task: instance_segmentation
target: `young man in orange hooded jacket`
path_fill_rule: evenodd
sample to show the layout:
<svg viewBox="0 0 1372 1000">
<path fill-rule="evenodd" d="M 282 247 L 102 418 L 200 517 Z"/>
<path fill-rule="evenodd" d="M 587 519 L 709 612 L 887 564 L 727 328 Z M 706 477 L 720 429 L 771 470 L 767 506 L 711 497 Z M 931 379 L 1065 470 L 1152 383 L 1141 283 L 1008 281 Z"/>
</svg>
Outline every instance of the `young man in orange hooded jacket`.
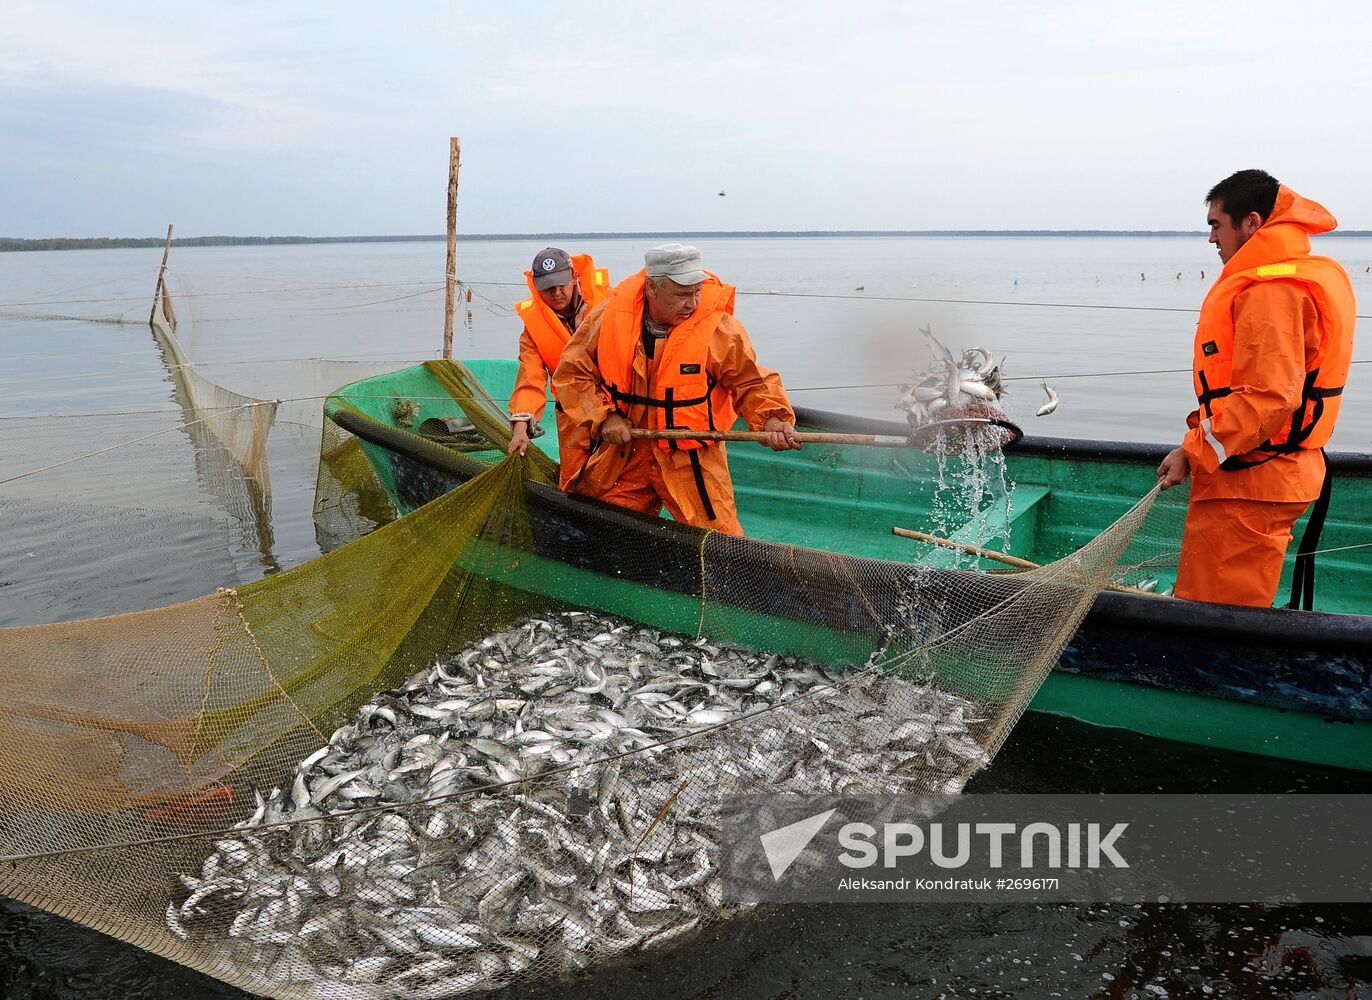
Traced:
<svg viewBox="0 0 1372 1000">
<path fill-rule="evenodd" d="M 642 512 L 658 514 L 664 505 L 677 521 L 741 535 L 724 442 L 690 440 L 634 440 L 630 428 L 729 430 L 740 413 L 750 427 L 768 432 L 767 446 L 779 451 L 802 447 L 794 434 L 795 417 L 777 373 L 759 365 L 745 327 L 733 317 L 735 289 L 701 268 L 696 248 L 669 243 L 646 252 L 646 268 L 617 285 L 604 305 L 591 311 L 563 352 L 553 384 L 586 454 L 579 468 L 562 467 L 568 489 Z"/>
<path fill-rule="evenodd" d="M 1189 432 L 1157 469 L 1163 489 L 1193 479 L 1175 593 L 1179 598 L 1267 607 L 1273 602 L 1294 523 L 1329 484 L 1322 449 L 1332 434 L 1351 360 L 1356 306 L 1349 277 L 1337 261 L 1311 255 L 1309 236 L 1334 230 L 1337 220 L 1319 204 L 1298 195 L 1261 170 L 1243 170 L 1216 185 L 1207 196 L 1210 242 L 1216 244 L 1224 268 L 1203 304 L 1194 343 L 1193 380 L 1199 406 L 1187 419 Z"/>
<path fill-rule="evenodd" d="M 531 296 L 517 304 L 516 311 L 524 324 L 519 343 L 519 366 L 510 404 L 512 437 L 507 451 L 525 453 L 530 444 L 530 427 L 540 421 L 545 408 L 550 377 L 557 368 L 563 349 L 585 314 L 605 299 L 610 290 L 609 275 L 605 268 L 598 268 L 589 254 L 570 256 L 559 248 L 550 247 L 538 252 L 525 276 Z M 564 417 L 560 403 L 556 407 L 562 468 L 580 468 L 585 455 L 566 451 L 576 435 Z"/>
</svg>

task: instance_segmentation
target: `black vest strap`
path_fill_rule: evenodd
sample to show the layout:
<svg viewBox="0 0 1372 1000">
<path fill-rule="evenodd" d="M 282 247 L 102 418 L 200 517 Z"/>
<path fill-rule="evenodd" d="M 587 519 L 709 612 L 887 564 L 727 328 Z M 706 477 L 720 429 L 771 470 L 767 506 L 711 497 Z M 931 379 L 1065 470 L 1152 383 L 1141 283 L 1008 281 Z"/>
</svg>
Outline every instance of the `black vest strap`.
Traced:
<svg viewBox="0 0 1372 1000">
<path fill-rule="evenodd" d="M 689 455 L 696 486 L 704 506 L 707 519 L 712 521 L 716 519 L 716 514 L 708 494 L 699 457 L 698 450 L 690 450 Z"/>
<path fill-rule="evenodd" d="M 1225 471 L 1234 471 L 1259 466 L 1276 458 L 1280 452 L 1272 448 L 1272 453 L 1254 461 L 1247 461 L 1235 456 L 1231 456 L 1221 463 L 1220 468 Z M 1256 449 L 1246 454 L 1252 454 L 1260 449 Z"/>
<path fill-rule="evenodd" d="M 1213 410 L 1210 404 L 1214 399 L 1226 397 L 1232 393 L 1232 388 L 1227 386 L 1214 389 L 1210 388 L 1204 372 L 1200 371 L 1196 374 L 1203 390 L 1198 397 L 1198 404 L 1204 408 L 1208 417 L 1213 415 Z"/>
<path fill-rule="evenodd" d="M 1341 396 L 1344 386 L 1322 388 L 1314 386 L 1320 370 L 1316 368 L 1306 373 L 1302 388 L 1301 400 L 1292 417 L 1286 441 L 1276 445 L 1269 438 L 1250 452 L 1268 452 L 1266 456 L 1255 461 L 1245 461 L 1233 456 L 1221 464 L 1221 468 L 1229 471 L 1261 465 L 1281 454 L 1295 453 L 1300 450 L 1319 424 L 1325 409 L 1325 399 Z M 1209 390 L 1206 386 L 1204 374 L 1200 373 L 1200 380 L 1205 390 L 1199 398 L 1210 414 L 1209 400 L 1230 394 L 1231 389 Z M 1308 424 L 1304 418 L 1308 408 L 1312 410 Z"/>
<path fill-rule="evenodd" d="M 699 397 L 680 399 L 669 395 L 661 398 L 641 395 L 621 391 L 612 383 L 608 387 L 612 400 L 617 403 L 622 402 L 630 404 L 664 408 L 669 411 L 708 402 L 710 398 L 710 392 L 714 387 L 712 378 L 705 394 Z M 674 390 L 668 389 L 669 394 Z"/>
<path fill-rule="evenodd" d="M 601 442 L 601 438 L 593 438 L 590 443 L 585 460 L 575 476 L 570 481 L 567 488 L 569 491 L 574 492 L 584 476 L 589 466 L 590 462 L 596 451 L 600 446 Z"/>
<path fill-rule="evenodd" d="M 1301 610 L 1313 610 L 1315 575 L 1315 555 L 1324 523 L 1328 512 L 1332 491 L 1332 473 L 1325 455 L 1325 472 L 1320 494 L 1312 506 L 1310 516 L 1300 541 L 1293 571 L 1291 596 L 1287 608 Z"/>
</svg>

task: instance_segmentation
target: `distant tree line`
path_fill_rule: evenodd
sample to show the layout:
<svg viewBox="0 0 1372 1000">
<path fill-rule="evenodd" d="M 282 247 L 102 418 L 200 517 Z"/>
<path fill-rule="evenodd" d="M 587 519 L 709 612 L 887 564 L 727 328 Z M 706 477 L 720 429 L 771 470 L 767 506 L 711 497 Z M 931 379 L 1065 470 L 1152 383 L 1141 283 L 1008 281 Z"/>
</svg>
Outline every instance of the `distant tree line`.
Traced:
<svg viewBox="0 0 1372 1000">
<path fill-rule="evenodd" d="M 395 236 L 363 236 L 317 237 L 285 236 L 270 237 L 252 236 L 248 237 L 220 236 L 173 238 L 172 245 L 178 247 L 200 247 L 395 242 L 447 240 L 444 235 L 399 235 Z M 0 237 L 0 251 L 97 249 L 118 248 L 147 248 L 164 246 L 166 237 L 130 238 L 60 238 L 26 239 Z"/>
<path fill-rule="evenodd" d="M 1074 230 L 849 230 L 845 231 L 702 231 L 680 232 L 615 232 L 467 234 L 464 239 L 495 241 L 585 240 L 590 239 L 705 238 L 867 237 L 1192 237 L 1205 234 L 1197 231 Z M 386 243 L 440 241 L 446 240 L 445 234 L 429 235 L 340 236 L 330 237 L 274 236 L 210 236 L 173 239 L 172 245 L 178 247 L 267 246 L 311 244 Z M 55 250 L 162 247 L 165 237 L 129 238 L 61 238 L 27 239 L 0 237 L 0 251 Z M 1372 231 L 1352 230 L 1327 234 L 1333 237 L 1369 237 Z"/>
</svg>

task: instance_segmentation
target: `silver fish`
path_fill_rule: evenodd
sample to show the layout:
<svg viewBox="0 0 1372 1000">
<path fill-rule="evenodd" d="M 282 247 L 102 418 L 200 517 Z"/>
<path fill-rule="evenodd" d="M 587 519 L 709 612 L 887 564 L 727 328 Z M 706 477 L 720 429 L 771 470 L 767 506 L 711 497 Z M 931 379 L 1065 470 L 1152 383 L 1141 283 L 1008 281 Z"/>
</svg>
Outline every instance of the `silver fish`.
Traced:
<svg viewBox="0 0 1372 1000">
<path fill-rule="evenodd" d="M 1060 399 L 1057 393 L 1043 381 L 1042 386 L 1048 397 L 1048 402 L 1039 408 L 1036 412 L 1036 416 L 1044 416 L 1053 413 L 1059 405 Z"/>
</svg>

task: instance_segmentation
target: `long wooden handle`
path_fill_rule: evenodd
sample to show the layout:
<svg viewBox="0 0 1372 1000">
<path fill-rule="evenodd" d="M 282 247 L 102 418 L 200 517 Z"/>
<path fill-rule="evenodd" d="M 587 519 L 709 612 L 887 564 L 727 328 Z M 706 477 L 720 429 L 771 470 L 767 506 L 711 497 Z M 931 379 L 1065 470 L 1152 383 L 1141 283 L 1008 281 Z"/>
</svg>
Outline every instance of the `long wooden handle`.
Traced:
<svg viewBox="0 0 1372 1000">
<path fill-rule="evenodd" d="M 1041 565 L 1021 558 L 922 532 L 897 526 L 892 528 L 892 533 L 898 536 L 917 540 L 960 551 L 1026 569 L 1041 568 Z"/>
<path fill-rule="evenodd" d="M 636 439 L 662 440 L 681 439 L 716 441 L 742 441 L 765 442 L 771 438 L 769 432 L 737 431 L 701 431 L 686 429 L 661 429 L 631 428 L 631 436 Z M 911 438 L 899 436 L 813 432 L 799 432 L 794 435 L 801 443 L 821 443 L 862 445 L 879 447 L 900 448 L 913 446 Z"/>
<path fill-rule="evenodd" d="M 894 535 L 909 538 L 960 551 L 1025 569 L 1033 569 L 1042 568 L 1040 564 L 1017 557 L 926 533 L 894 526 L 891 530 Z M 1153 597 L 1163 596 L 1153 592 L 1122 584 L 1106 583 L 1104 589 L 1125 593 L 1138 594 Z"/>
</svg>

